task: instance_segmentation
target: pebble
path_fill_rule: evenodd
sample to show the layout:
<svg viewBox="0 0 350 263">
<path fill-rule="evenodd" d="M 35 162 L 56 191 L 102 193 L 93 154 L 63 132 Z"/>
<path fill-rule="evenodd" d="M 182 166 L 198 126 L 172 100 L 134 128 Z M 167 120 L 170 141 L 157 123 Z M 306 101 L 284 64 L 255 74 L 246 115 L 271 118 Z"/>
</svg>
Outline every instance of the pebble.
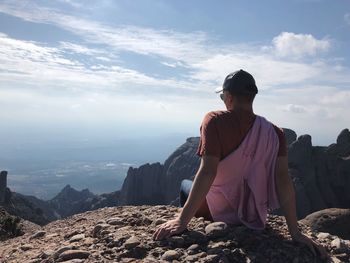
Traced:
<svg viewBox="0 0 350 263">
<path fill-rule="evenodd" d="M 124 224 L 123 221 L 126 221 L 119 217 L 113 217 L 115 218 L 111 218 L 107 220 L 107 224 L 112 225 L 122 225 Z"/>
<path fill-rule="evenodd" d="M 193 241 L 199 244 L 205 243 L 207 240 L 207 236 L 203 233 L 202 232 L 193 230 L 193 231 L 188 232 L 187 234 L 189 238 L 195 240 Z"/>
<path fill-rule="evenodd" d="M 97 224 L 94 228 L 92 232 L 92 236 L 96 238 L 97 237 L 99 236 L 100 232 L 104 229 L 109 227 L 109 224 L 105 224 L 103 223 L 101 224 Z"/>
<path fill-rule="evenodd" d="M 85 259 L 89 257 L 90 256 L 90 252 L 82 250 L 66 250 L 59 255 L 59 259 L 63 261 L 74 259 Z"/>
<path fill-rule="evenodd" d="M 65 239 L 68 239 L 75 235 L 80 234 L 80 233 L 77 229 L 75 230 L 74 231 L 69 233 L 64 236 Z"/>
<path fill-rule="evenodd" d="M 173 260 L 177 260 L 181 255 L 178 251 L 174 250 L 170 250 L 166 251 L 162 256 L 162 259 L 165 260 L 169 261 Z"/>
<path fill-rule="evenodd" d="M 20 248 L 21 250 L 26 251 L 34 248 L 33 247 L 33 246 L 29 244 L 24 244 L 26 245 L 22 245 Z"/>
<path fill-rule="evenodd" d="M 227 224 L 223 222 L 215 222 L 206 226 L 205 231 L 206 235 L 210 237 L 215 238 L 224 236 L 227 232 L 226 230 L 227 228 Z"/>
<path fill-rule="evenodd" d="M 32 239 L 39 238 L 45 236 L 46 232 L 47 231 L 39 231 L 37 232 L 31 236 L 30 237 L 29 239 L 31 240 Z"/>
<path fill-rule="evenodd" d="M 137 237 L 133 236 L 131 237 L 125 241 L 124 246 L 127 249 L 131 249 L 139 245 L 140 243 L 139 239 Z"/>
<path fill-rule="evenodd" d="M 184 238 L 179 236 L 172 236 L 168 238 L 169 243 L 173 246 L 176 247 L 183 247 L 185 242 Z"/>
<path fill-rule="evenodd" d="M 345 241 L 340 239 L 341 238 L 336 238 L 331 242 L 331 246 L 335 249 L 335 252 L 340 253 L 346 252 L 349 251 L 350 253 L 350 247 L 346 245 Z"/>
<path fill-rule="evenodd" d="M 330 237 L 330 234 L 329 233 L 321 232 L 317 235 L 318 240 L 319 239 L 326 239 Z"/>
<path fill-rule="evenodd" d="M 69 241 L 70 242 L 72 243 L 73 242 L 79 241 L 85 238 L 85 234 L 78 234 L 73 236 L 72 236 Z"/>
<path fill-rule="evenodd" d="M 199 258 L 198 254 L 194 254 L 196 255 L 190 255 L 186 257 L 184 261 L 186 262 L 190 261 L 188 262 L 198 262 L 198 261 L 200 257 Z"/>
<path fill-rule="evenodd" d="M 199 245 L 197 244 L 192 244 L 191 246 L 187 248 L 187 254 L 190 255 L 194 255 L 199 249 Z"/>
<path fill-rule="evenodd" d="M 219 255 L 215 254 L 211 254 L 213 255 L 208 255 L 205 257 L 205 261 L 208 262 L 214 262 L 218 260 L 219 259 Z"/>
<path fill-rule="evenodd" d="M 332 256 L 330 260 L 331 263 L 340 263 L 343 262 L 336 257 L 334 257 Z"/>
<path fill-rule="evenodd" d="M 54 252 L 54 258 L 56 258 L 62 253 L 65 251 L 70 250 L 74 249 L 73 248 L 72 246 L 64 246 L 62 247 L 61 247 Z"/>
<path fill-rule="evenodd" d="M 168 221 L 167 220 L 160 218 L 159 218 L 155 220 L 154 223 L 156 226 L 164 223 Z"/>
<path fill-rule="evenodd" d="M 54 233 L 52 234 L 46 235 L 47 238 L 52 238 L 60 235 L 56 234 L 58 233 Z"/>
<path fill-rule="evenodd" d="M 337 249 L 340 249 L 341 247 L 341 240 L 338 238 L 334 239 L 331 243 L 331 246 Z"/>
</svg>

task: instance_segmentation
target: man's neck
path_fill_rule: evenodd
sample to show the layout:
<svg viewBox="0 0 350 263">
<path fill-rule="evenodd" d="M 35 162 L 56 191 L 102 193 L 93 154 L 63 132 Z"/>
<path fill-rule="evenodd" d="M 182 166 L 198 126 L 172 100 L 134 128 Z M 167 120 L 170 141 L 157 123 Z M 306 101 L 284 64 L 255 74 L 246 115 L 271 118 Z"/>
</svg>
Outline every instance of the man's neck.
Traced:
<svg viewBox="0 0 350 263">
<path fill-rule="evenodd" d="M 253 113 L 254 113 L 253 110 L 253 109 L 252 105 L 242 104 L 240 105 L 232 105 L 232 106 L 227 108 L 227 110 L 232 111 L 247 111 Z"/>
</svg>

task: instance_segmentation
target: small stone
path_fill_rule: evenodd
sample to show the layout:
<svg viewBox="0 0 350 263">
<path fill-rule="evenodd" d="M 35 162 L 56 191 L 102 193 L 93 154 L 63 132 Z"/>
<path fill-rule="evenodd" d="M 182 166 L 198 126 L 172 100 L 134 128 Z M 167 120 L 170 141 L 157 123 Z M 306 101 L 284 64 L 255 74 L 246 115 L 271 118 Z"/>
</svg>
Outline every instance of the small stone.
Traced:
<svg viewBox="0 0 350 263">
<path fill-rule="evenodd" d="M 330 234 L 328 233 L 320 232 L 317 236 L 318 239 L 326 239 L 330 237 Z"/>
<path fill-rule="evenodd" d="M 94 239 L 90 237 L 89 237 L 85 239 L 84 240 L 84 244 L 87 245 L 92 245 L 94 241 Z"/>
<path fill-rule="evenodd" d="M 221 242 L 218 242 L 208 245 L 208 248 L 217 248 L 222 249 L 226 247 L 227 247 L 225 243 L 226 242 L 219 241 Z"/>
<path fill-rule="evenodd" d="M 65 261 L 73 259 L 85 259 L 89 257 L 90 256 L 90 252 L 82 250 L 69 250 L 65 251 L 59 255 L 59 259 L 63 261 Z"/>
<path fill-rule="evenodd" d="M 184 238 L 183 238 L 179 236 L 172 236 L 168 238 L 169 244 L 170 242 L 173 246 L 178 247 L 183 247 L 183 246 L 185 242 Z"/>
<path fill-rule="evenodd" d="M 335 239 L 331 242 L 331 246 L 333 247 L 335 252 L 337 253 L 341 253 L 345 252 L 350 251 L 350 248 L 346 245 L 345 241 L 340 239 L 341 238 L 337 238 Z"/>
<path fill-rule="evenodd" d="M 81 233 L 77 230 L 73 230 L 75 231 L 69 233 L 64 236 L 65 239 L 68 239 L 75 235 L 80 234 Z"/>
<path fill-rule="evenodd" d="M 85 238 L 85 234 L 79 234 L 72 236 L 69 241 L 70 242 L 75 242 L 81 240 Z"/>
<path fill-rule="evenodd" d="M 340 249 L 341 247 L 341 240 L 338 238 L 334 239 L 331 243 L 331 246 L 337 249 Z"/>
<path fill-rule="evenodd" d="M 95 238 L 99 236 L 100 232 L 104 229 L 105 229 L 109 227 L 109 224 L 97 224 L 94 228 L 92 232 L 92 236 Z"/>
<path fill-rule="evenodd" d="M 203 258 L 207 256 L 207 253 L 205 252 L 202 252 L 195 254 L 196 255 L 200 258 Z"/>
<path fill-rule="evenodd" d="M 219 259 L 219 255 L 213 254 L 211 255 L 207 255 L 204 260 L 207 262 L 214 262 L 218 260 Z"/>
<path fill-rule="evenodd" d="M 336 257 L 332 256 L 330 260 L 331 263 L 340 263 L 343 262 Z"/>
<path fill-rule="evenodd" d="M 192 244 L 191 246 L 187 248 L 187 254 L 190 255 L 194 255 L 199 249 L 199 245 L 197 244 Z"/>
<path fill-rule="evenodd" d="M 140 243 L 139 239 L 135 236 L 133 236 L 131 237 L 125 241 L 124 246 L 126 249 L 130 249 L 134 248 L 140 244 Z"/>
<path fill-rule="evenodd" d="M 207 254 L 212 255 L 220 254 L 222 250 L 221 248 L 211 248 L 207 250 Z"/>
<path fill-rule="evenodd" d="M 207 236 L 216 238 L 217 237 L 221 237 L 225 235 L 226 234 L 227 224 L 223 222 L 215 222 L 206 226 L 205 231 L 205 232 L 207 235 Z"/>
<path fill-rule="evenodd" d="M 169 261 L 174 260 L 176 260 L 181 256 L 180 253 L 175 250 L 170 250 L 166 251 L 162 256 L 162 259 L 165 260 Z"/>
<path fill-rule="evenodd" d="M 107 220 L 107 224 L 112 225 L 123 225 L 123 219 L 119 217 L 113 217 L 115 218 L 111 218 Z"/>
<path fill-rule="evenodd" d="M 50 238 L 54 237 L 59 236 L 57 233 L 53 233 L 53 234 L 46 235 L 46 238 Z"/>
<path fill-rule="evenodd" d="M 61 247 L 55 251 L 54 256 L 54 258 L 58 258 L 59 255 L 65 251 L 70 250 L 74 249 L 73 248 L 72 246 L 65 246 Z"/>
<path fill-rule="evenodd" d="M 54 251 L 52 250 L 47 250 L 42 252 L 36 257 L 43 259 L 45 259 L 54 254 Z"/>
<path fill-rule="evenodd" d="M 101 236 L 105 236 L 110 234 L 112 232 L 106 229 L 104 231 L 103 229 L 100 233 Z"/>
<path fill-rule="evenodd" d="M 75 224 L 76 223 L 87 220 L 87 218 L 83 217 L 81 218 L 79 218 L 75 220 Z"/>
<path fill-rule="evenodd" d="M 20 248 L 21 250 L 26 251 L 34 248 L 33 247 L 33 246 L 29 244 L 24 244 L 26 245 L 22 245 Z"/>
<path fill-rule="evenodd" d="M 155 220 L 154 223 L 156 226 L 164 223 L 167 222 L 165 219 L 159 218 Z"/>
<path fill-rule="evenodd" d="M 46 231 L 39 231 L 37 232 L 31 236 L 30 237 L 29 239 L 31 240 L 32 239 L 43 237 L 46 233 Z"/>
<path fill-rule="evenodd" d="M 187 262 L 198 262 L 199 257 L 197 256 L 199 255 L 190 255 L 186 257 L 184 261 Z"/>
<path fill-rule="evenodd" d="M 199 231 L 194 231 L 196 230 L 192 231 L 191 231 L 186 234 L 190 239 L 195 240 L 193 241 L 199 244 L 205 243 L 207 240 L 207 236 L 203 233 Z"/>
</svg>

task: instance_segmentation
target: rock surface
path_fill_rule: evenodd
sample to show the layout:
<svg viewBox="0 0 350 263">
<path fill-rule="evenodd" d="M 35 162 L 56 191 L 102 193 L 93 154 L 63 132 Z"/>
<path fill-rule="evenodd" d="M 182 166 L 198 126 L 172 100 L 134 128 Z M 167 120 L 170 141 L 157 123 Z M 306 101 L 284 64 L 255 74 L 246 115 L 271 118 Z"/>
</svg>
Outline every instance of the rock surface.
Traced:
<svg viewBox="0 0 350 263">
<path fill-rule="evenodd" d="M 350 209 L 345 209 L 331 208 L 329 209 L 322 210 L 311 214 L 304 218 L 301 222 L 310 226 L 312 230 L 319 232 L 326 232 L 331 234 L 336 235 L 344 239 L 350 240 Z"/>
<path fill-rule="evenodd" d="M 304 246 L 293 242 L 290 238 L 283 218 L 275 215 L 269 215 L 266 229 L 258 231 L 249 229 L 243 226 L 230 226 L 223 223 L 212 223 L 201 218 L 195 218 L 191 220 L 187 231 L 179 235 L 160 241 L 154 241 L 152 237 L 157 221 L 173 218 L 175 213 L 179 212 L 179 208 L 171 206 L 126 206 L 122 207 L 110 207 L 71 216 L 65 219 L 52 222 L 40 229 L 41 233 L 35 238 L 31 238 L 38 230 L 1 242 L 0 253 L 1 262 L 121 262 L 260 262 L 326 262 L 315 256 Z M 329 262 L 348 262 L 350 258 L 350 249 L 348 241 L 332 235 L 328 235 L 318 239 L 327 249 L 330 257 Z M 317 233 L 312 233 L 306 225 L 300 223 L 300 228 L 317 240 Z M 113 222 L 116 217 L 122 219 L 119 224 L 109 224 L 106 222 Z M 80 235 L 77 239 L 72 242 L 72 237 Z M 212 231 L 221 234 L 212 236 Z"/>
</svg>

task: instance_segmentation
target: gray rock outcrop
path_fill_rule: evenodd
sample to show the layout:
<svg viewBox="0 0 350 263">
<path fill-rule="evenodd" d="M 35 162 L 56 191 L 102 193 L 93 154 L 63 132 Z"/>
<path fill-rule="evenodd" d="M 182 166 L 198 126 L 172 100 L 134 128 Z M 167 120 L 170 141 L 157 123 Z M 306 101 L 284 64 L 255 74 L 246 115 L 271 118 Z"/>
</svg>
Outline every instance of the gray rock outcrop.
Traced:
<svg viewBox="0 0 350 263">
<path fill-rule="evenodd" d="M 125 179 L 122 186 L 120 197 L 117 204 L 126 204 L 135 205 L 148 204 L 163 203 L 164 197 L 165 195 L 163 190 L 164 186 L 164 181 L 163 175 L 164 165 L 158 163 L 150 164 L 146 163 L 148 164 L 143 165 L 138 168 L 129 168 L 128 175 Z M 134 188 L 134 191 L 130 190 Z"/>
<path fill-rule="evenodd" d="M 123 184 L 121 191 L 120 199 L 118 203 L 120 205 L 163 204 L 167 204 L 176 199 L 179 193 L 179 187 L 183 179 L 190 178 L 194 176 L 198 168 L 200 160 L 196 153 L 199 141 L 199 138 L 188 138 L 186 142 L 182 145 L 173 153 L 167 159 L 164 164 L 156 163 L 143 165 L 138 168 L 129 168 L 128 172 Z"/>
<path fill-rule="evenodd" d="M 310 135 L 304 135 L 297 137 L 297 134 L 292 130 L 283 128 L 288 146 L 288 152 L 289 172 L 295 186 L 298 218 L 302 218 L 311 213 L 323 209 L 333 207 L 346 208 L 350 208 L 350 165 L 350 133 L 348 129 L 343 130 L 337 138 L 337 142 L 327 147 L 312 146 L 312 139 Z M 166 160 L 164 164 L 157 163 L 144 165 L 138 168 L 130 168 L 120 193 L 122 197 L 118 203 L 119 205 L 138 204 L 178 204 L 172 201 L 177 199 L 181 182 L 184 179 L 192 179 L 197 171 L 201 159 L 195 154 L 198 147 L 199 138 L 190 138 L 182 145 Z"/>
<path fill-rule="evenodd" d="M 301 222 L 309 226 L 313 231 L 330 233 L 330 234 L 338 236 L 346 240 L 350 240 L 350 209 L 328 208 L 330 209 L 326 209 L 319 211 L 315 212 L 302 219 Z"/>
<path fill-rule="evenodd" d="M 95 195 L 86 189 L 79 191 L 76 190 L 69 185 L 66 185 L 53 199 L 46 201 L 40 199 L 33 196 L 24 195 L 15 192 L 11 192 L 9 188 L 6 188 L 5 195 L 5 201 L 2 205 L 5 210 L 12 215 L 14 215 L 24 219 L 35 223 L 39 225 L 44 225 L 52 221 L 70 216 L 79 213 L 104 207 L 116 206 L 119 199 L 120 191 L 111 192 L 99 195 Z"/>
<path fill-rule="evenodd" d="M 5 197 L 7 185 L 7 171 L 1 171 L 0 174 L 0 205 L 2 205 L 5 201 Z"/>
<path fill-rule="evenodd" d="M 287 145 L 289 145 L 295 141 L 296 141 L 297 137 L 297 136 L 296 132 L 292 130 L 287 128 L 283 128 L 283 131 L 285 135 L 287 143 Z"/>
</svg>

